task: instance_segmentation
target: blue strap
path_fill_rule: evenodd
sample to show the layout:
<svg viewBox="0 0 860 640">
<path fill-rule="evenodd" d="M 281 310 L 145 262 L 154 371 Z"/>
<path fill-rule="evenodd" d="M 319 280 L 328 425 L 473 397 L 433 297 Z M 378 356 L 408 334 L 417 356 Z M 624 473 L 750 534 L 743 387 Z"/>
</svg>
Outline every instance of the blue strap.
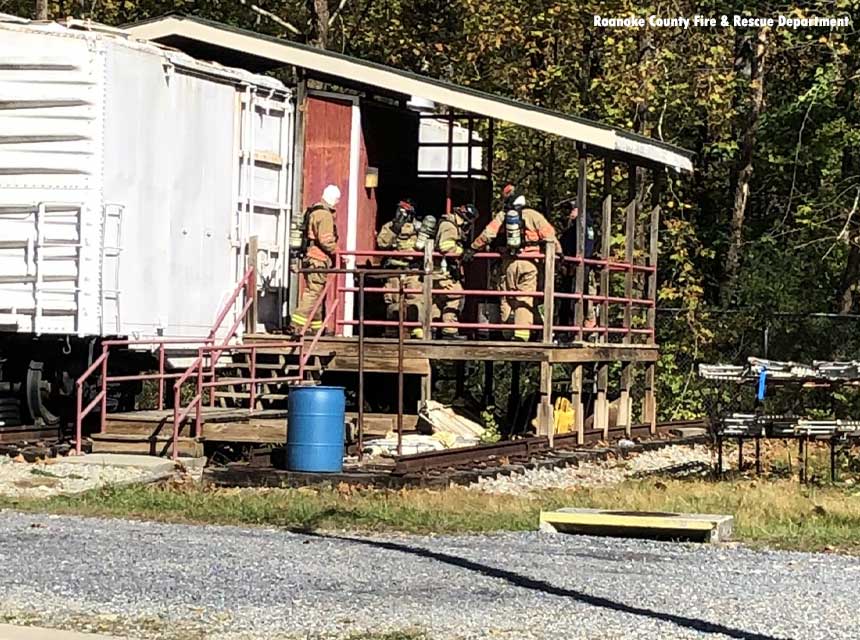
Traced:
<svg viewBox="0 0 860 640">
<path fill-rule="evenodd" d="M 765 398 L 766 382 L 766 378 L 767 372 L 766 368 L 762 368 L 759 378 L 758 385 L 757 400 L 761 401 Z"/>
</svg>

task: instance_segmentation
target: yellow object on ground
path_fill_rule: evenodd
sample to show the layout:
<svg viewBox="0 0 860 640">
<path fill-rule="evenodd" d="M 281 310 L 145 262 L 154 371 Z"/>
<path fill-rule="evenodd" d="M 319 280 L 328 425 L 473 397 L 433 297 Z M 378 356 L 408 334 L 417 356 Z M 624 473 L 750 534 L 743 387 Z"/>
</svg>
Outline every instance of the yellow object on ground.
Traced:
<svg viewBox="0 0 860 640">
<path fill-rule="evenodd" d="M 540 531 L 555 533 L 559 532 L 593 535 L 666 539 L 690 539 L 705 542 L 719 542 L 731 539 L 734 517 L 726 515 L 659 512 L 620 511 L 578 508 L 564 508 L 553 511 L 540 511 Z"/>
<path fill-rule="evenodd" d="M 570 433 L 573 429 L 575 414 L 573 406 L 568 398 L 560 397 L 556 399 L 554 407 L 554 434 L 563 434 Z"/>
</svg>

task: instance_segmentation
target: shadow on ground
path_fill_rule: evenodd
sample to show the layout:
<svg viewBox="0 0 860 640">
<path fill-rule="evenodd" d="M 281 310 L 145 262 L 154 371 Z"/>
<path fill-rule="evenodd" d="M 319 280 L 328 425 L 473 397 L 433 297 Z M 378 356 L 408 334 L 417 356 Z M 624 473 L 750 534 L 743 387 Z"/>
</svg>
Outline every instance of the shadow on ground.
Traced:
<svg viewBox="0 0 860 640">
<path fill-rule="evenodd" d="M 750 632 L 703 620 L 621 603 L 607 598 L 590 595 L 581 591 L 558 587 L 546 581 L 531 578 L 521 574 L 487 565 L 454 555 L 437 552 L 406 544 L 322 533 L 303 529 L 296 532 L 323 539 L 343 541 L 427 558 L 489 577 L 504 580 L 515 586 L 555 596 L 567 598 L 592 606 L 630 614 L 670 623 L 702 633 L 713 634 L 721 634 L 733 638 L 748 640 L 785 640 L 772 636 Z"/>
</svg>

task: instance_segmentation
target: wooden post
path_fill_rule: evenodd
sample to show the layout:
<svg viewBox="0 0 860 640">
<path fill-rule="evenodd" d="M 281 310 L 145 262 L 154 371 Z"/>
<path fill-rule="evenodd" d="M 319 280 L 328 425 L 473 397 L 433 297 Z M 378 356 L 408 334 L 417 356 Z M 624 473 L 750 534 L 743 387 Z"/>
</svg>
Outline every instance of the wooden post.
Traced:
<svg viewBox="0 0 860 640">
<path fill-rule="evenodd" d="M 578 212 L 577 223 L 577 238 L 576 255 L 579 259 L 576 269 L 575 291 L 580 297 L 576 298 L 575 309 L 575 324 L 578 329 L 578 340 L 582 341 L 584 337 L 583 327 L 584 323 L 584 301 L 582 297 L 585 291 L 585 266 L 583 261 L 585 253 L 585 238 L 587 231 L 586 223 L 587 191 L 587 180 L 588 160 L 585 145 L 579 145 L 578 183 L 577 192 L 577 206 Z"/>
<path fill-rule="evenodd" d="M 543 337 L 542 339 L 544 344 L 552 344 L 553 340 L 554 300 L 555 266 L 555 246 L 551 243 L 546 243 L 544 246 L 545 259 L 544 263 L 543 314 Z"/>
<path fill-rule="evenodd" d="M 258 308 L 256 284 L 251 292 L 252 300 L 248 311 L 246 333 L 256 333 L 257 329 L 258 315 Z M 260 281 L 258 267 L 258 236 L 254 235 L 249 238 L 248 256 L 249 262 L 248 267 L 253 268 L 254 277 L 253 279 L 255 283 Z"/>
<path fill-rule="evenodd" d="M 604 182 L 603 186 L 604 192 L 602 210 L 601 243 L 601 259 L 608 260 L 610 256 L 612 231 L 611 227 L 612 207 L 612 175 L 613 167 L 611 158 L 605 157 L 603 161 L 604 171 Z M 600 325 L 605 331 L 609 326 L 609 305 L 608 298 L 610 294 L 610 271 L 607 265 L 603 265 L 600 272 L 599 295 L 605 298 L 600 308 Z M 606 330 L 605 341 L 610 342 L 610 334 Z"/>
<path fill-rule="evenodd" d="M 365 272 L 360 270 L 359 275 L 358 294 L 359 298 L 358 303 L 359 314 L 358 357 L 358 422 L 357 426 L 358 436 L 358 459 L 360 463 L 363 457 L 364 413 L 364 393 L 365 371 L 365 325 L 364 321 L 365 313 Z"/>
<path fill-rule="evenodd" d="M 465 361 L 460 360 L 455 362 L 455 398 L 465 398 Z"/>
<path fill-rule="evenodd" d="M 484 361 L 483 401 L 484 408 L 490 407 L 495 405 L 494 388 L 494 363 L 492 360 Z"/>
<path fill-rule="evenodd" d="M 628 264 L 632 264 L 635 258 L 635 232 L 638 213 L 637 184 L 638 170 L 635 165 L 629 164 L 628 169 L 628 196 L 629 202 L 625 210 L 625 260 Z M 622 373 L 619 415 L 619 425 L 623 416 L 626 436 L 631 434 L 633 407 L 630 393 L 632 385 L 632 364 L 628 362 L 623 365 Z M 633 306 L 630 300 L 633 296 L 634 272 L 629 266 L 625 272 L 624 295 L 627 300 L 625 303 L 623 321 L 624 328 L 628 330 L 632 327 Z M 642 403 L 642 422 L 648 423 L 651 413 L 648 406 L 650 400 L 647 380 L 648 374 L 646 369 L 646 388 Z M 624 344 L 631 344 L 633 334 L 625 333 L 622 340 Z"/>
<path fill-rule="evenodd" d="M 430 400 L 432 400 L 432 391 L 433 387 L 432 380 L 432 368 L 431 372 L 421 376 L 421 402 L 423 406 Z"/>
<path fill-rule="evenodd" d="M 645 373 L 645 389 L 643 401 L 643 408 L 642 419 L 643 423 L 650 425 L 649 431 L 652 435 L 656 433 L 656 412 L 655 389 L 656 367 L 656 363 L 649 363 L 646 368 Z"/>
<path fill-rule="evenodd" d="M 633 365 L 630 361 L 622 363 L 620 387 L 619 404 L 617 418 L 617 426 L 625 428 L 625 436 L 631 437 L 632 415 L 632 401 L 630 393 L 632 382 L 632 369 Z"/>
<path fill-rule="evenodd" d="M 511 361 L 511 378 L 507 406 L 507 424 L 505 436 L 509 437 L 513 432 L 514 422 L 518 416 L 518 404 L 520 400 L 521 364 L 519 361 Z"/>
<path fill-rule="evenodd" d="M 538 436 L 548 436 L 550 446 L 553 446 L 554 432 L 554 421 L 552 399 L 552 389 L 553 365 L 547 361 L 540 362 L 540 401 L 538 409 Z"/>
<path fill-rule="evenodd" d="M 432 294 L 433 284 L 433 259 L 434 243 L 432 239 L 427 241 L 424 248 L 423 269 L 424 273 L 423 284 L 423 298 L 424 314 L 422 320 L 423 340 L 432 340 L 432 322 L 433 300 Z"/>
<path fill-rule="evenodd" d="M 648 276 L 647 289 L 647 298 L 651 303 L 648 309 L 647 316 L 647 326 L 652 332 L 649 336 L 649 344 L 656 344 L 656 336 L 655 332 L 656 324 L 657 275 L 656 269 L 658 257 L 659 227 L 661 209 L 659 205 L 655 205 L 652 209 L 651 213 L 650 242 L 648 262 L 648 266 L 654 269 Z"/>
<path fill-rule="evenodd" d="M 638 206 L 636 191 L 637 169 L 634 165 L 629 165 L 628 186 L 628 194 L 631 199 L 626 209 L 625 250 L 625 262 L 631 266 L 635 257 L 635 235 Z M 624 328 L 629 331 L 632 325 L 632 310 L 633 284 L 634 274 L 632 268 L 628 266 L 625 272 L 625 280 L 624 295 L 626 299 L 624 313 Z M 631 334 L 625 333 L 622 340 L 626 344 L 631 343 Z"/>
<path fill-rule="evenodd" d="M 608 378 L 608 363 L 601 363 L 598 365 L 597 378 L 597 390 L 595 404 L 595 428 L 603 430 L 603 439 L 608 441 L 609 433 L 609 410 L 607 398 Z"/>
<path fill-rule="evenodd" d="M 577 444 L 581 445 L 584 444 L 584 418 L 583 414 L 584 408 L 584 404 L 582 400 L 583 368 L 582 364 L 576 364 L 573 370 L 571 381 L 571 401 L 574 412 L 574 425 L 577 435 Z"/>
</svg>

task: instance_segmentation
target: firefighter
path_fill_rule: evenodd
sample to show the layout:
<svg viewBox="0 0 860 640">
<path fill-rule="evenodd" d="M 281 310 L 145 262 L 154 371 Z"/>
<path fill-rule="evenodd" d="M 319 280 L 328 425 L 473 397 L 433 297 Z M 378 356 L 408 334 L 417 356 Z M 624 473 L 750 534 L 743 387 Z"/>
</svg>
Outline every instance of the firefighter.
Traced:
<svg viewBox="0 0 860 640">
<path fill-rule="evenodd" d="M 561 247 L 556 237 L 554 228 L 542 214 L 526 206 L 526 198 L 522 195 L 516 195 L 506 188 L 506 206 L 493 219 L 473 242 L 463 258 L 468 262 L 474 253 L 484 248 L 504 230 L 507 255 L 502 262 L 502 290 L 510 292 L 534 293 L 538 290 L 539 269 L 531 255 L 539 254 L 544 243 L 549 243 L 549 249 L 561 255 Z M 512 314 L 515 325 L 526 325 L 536 323 L 535 300 L 533 296 L 522 296 L 510 295 L 502 298 L 500 305 L 501 321 L 507 323 Z M 530 329 L 514 329 L 514 340 L 526 342 L 530 337 Z"/>
<path fill-rule="evenodd" d="M 565 256 L 577 256 L 577 240 L 579 229 L 578 221 L 579 211 L 574 201 L 569 201 L 568 227 L 561 235 L 560 242 Z M 590 216 L 586 213 L 585 222 L 586 232 L 584 244 L 584 258 L 589 259 L 594 258 L 595 230 Z M 561 290 L 565 292 L 576 293 L 575 282 L 575 276 L 577 269 L 575 264 L 565 263 L 564 273 L 561 283 Z M 584 328 L 589 329 L 596 327 L 598 315 L 598 305 L 586 299 L 583 304 L 585 319 Z M 573 325 L 575 304 L 573 299 L 563 302 L 559 310 L 559 320 L 562 325 Z M 585 264 L 584 269 L 586 291 L 589 296 L 597 296 L 597 284 L 594 270 L 591 265 Z M 572 333 L 566 333 L 561 338 L 572 338 Z"/>
<path fill-rule="evenodd" d="M 443 256 L 434 273 L 434 289 L 442 289 L 449 293 L 435 295 L 433 299 L 433 320 L 441 319 L 443 323 L 458 323 L 463 296 L 456 293 L 463 290 L 462 283 L 462 255 L 467 245 L 471 228 L 478 214 L 477 208 L 472 203 L 456 208 L 442 217 L 437 228 L 435 246 Z M 456 327 L 443 327 L 440 332 L 442 339 L 464 339 Z"/>
<path fill-rule="evenodd" d="M 418 238 L 419 224 L 416 220 L 415 205 L 409 200 L 402 200 L 398 205 L 394 219 L 382 226 L 377 236 L 377 247 L 382 250 L 415 251 Z M 414 275 L 392 276 L 387 278 L 384 285 L 386 289 L 392 289 L 396 293 L 384 294 L 384 301 L 386 305 L 386 316 L 388 320 L 398 320 L 400 309 L 399 290 L 401 276 L 403 280 L 403 289 L 418 291 L 404 294 L 406 315 L 405 322 L 418 322 L 422 315 L 423 308 L 422 285 L 421 276 Z M 392 256 L 384 259 L 383 266 L 387 269 L 417 269 L 420 263 L 411 256 Z M 414 326 L 411 330 L 411 337 L 418 339 L 423 339 L 423 328 Z M 392 330 L 386 330 L 386 335 L 391 336 L 397 333 Z"/>
<path fill-rule="evenodd" d="M 308 208 L 303 217 L 301 225 L 301 234 L 302 248 L 298 251 L 303 254 L 302 266 L 306 269 L 328 269 L 332 267 L 337 250 L 337 242 L 338 238 L 334 215 L 336 206 L 340 199 L 341 193 L 338 187 L 330 184 L 323 191 L 321 200 Z M 328 274 L 316 272 L 303 273 L 303 282 L 304 288 L 300 299 L 291 317 L 290 334 L 301 336 L 310 328 L 314 333 L 322 328 L 323 312 L 323 304 L 319 304 L 313 314 L 313 318 L 309 318 L 325 286 Z"/>
</svg>

